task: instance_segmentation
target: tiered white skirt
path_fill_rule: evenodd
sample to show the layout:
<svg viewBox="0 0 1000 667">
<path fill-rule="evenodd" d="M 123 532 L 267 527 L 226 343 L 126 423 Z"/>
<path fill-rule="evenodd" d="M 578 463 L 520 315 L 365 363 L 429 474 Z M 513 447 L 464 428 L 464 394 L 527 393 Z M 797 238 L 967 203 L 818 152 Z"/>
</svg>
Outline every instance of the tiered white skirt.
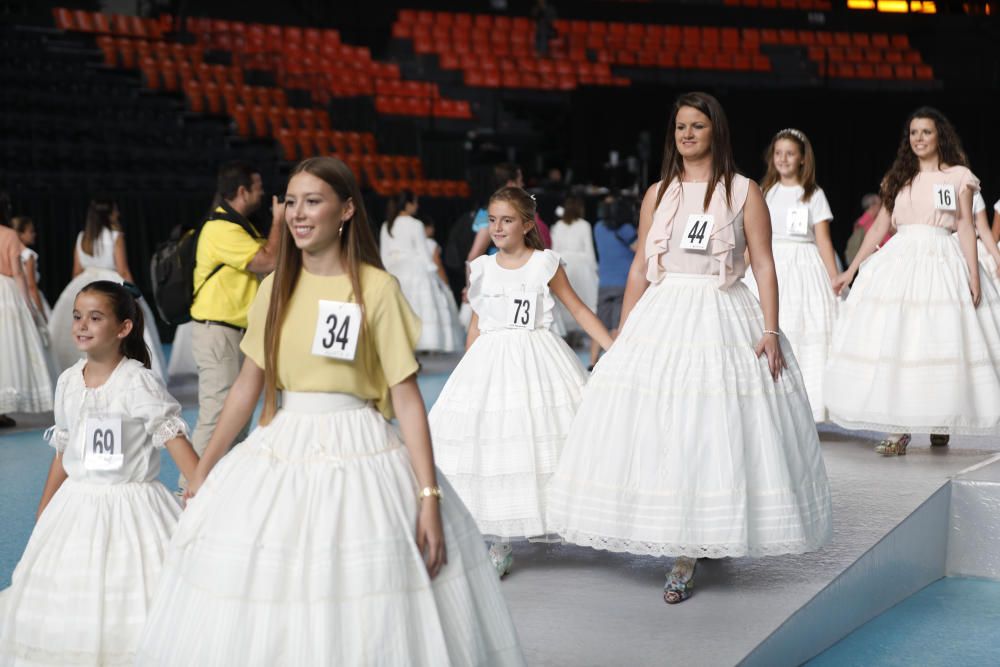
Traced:
<svg viewBox="0 0 1000 667">
<path fill-rule="evenodd" d="M 421 334 L 415 349 L 424 352 L 454 352 L 462 349 L 465 339 L 464 330 L 459 322 L 458 311 L 452 294 L 448 287 L 433 271 L 429 271 L 425 265 L 417 261 L 398 263 L 387 269 L 397 278 L 405 298 L 422 323 Z"/>
<path fill-rule="evenodd" d="M 826 399 L 831 419 L 844 427 L 897 433 L 901 432 L 1000 435 L 1000 295 L 989 277 L 980 273 L 982 301 L 978 308 L 972 305 L 965 260 L 947 230 L 921 225 L 903 225 L 889 242 L 862 265 L 850 295 L 842 306 L 826 378 Z"/>
<path fill-rule="evenodd" d="M 524 665 L 516 633 L 475 523 L 444 479 L 441 508 L 448 562 L 432 581 L 414 541 L 418 510 L 417 485 L 405 447 L 384 417 L 356 397 L 340 394 L 284 394 L 284 406 L 269 425 L 256 429 L 217 465 L 183 514 L 172 544 L 136 662 L 143 665 L 269 666 L 274 665 Z"/>
<path fill-rule="evenodd" d="M 586 381 L 586 371 L 566 343 L 546 328 L 532 331 L 498 331 L 481 334 L 451 374 L 429 414 L 436 461 L 475 518 L 481 532 L 492 537 L 507 538 L 541 537 L 550 532 L 546 527 L 544 489 L 556 467 Z"/>
<path fill-rule="evenodd" d="M 72 340 L 72 313 L 77 294 L 89 283 L 100 280 L 109 280 L 120 284 L 125 281 L 116 271 L 105 269 L 87 268 L 70 282 L 62 292 L 53 308 L 49 323 L 49 334 L 51 345 L 57 368 L 60 373 L 76 363 L 82 356 Z M 153 312 L 144 299 L 140 299 L 139 304 L 144 314 L 144 339 L 150 351 L 152 370 L 160 375 L 166 383 L 167 377 L 166 372 L 167 368 L 157 327 Z"/>
<path fill-rule="evenodd" d="M 51 410 L 53 406 L 54 380 L 50 372 L 51 362 L 47 348 L 29 307 L 13 278 L 0 275 L 0 414 L 11 412 L 23 412 L 36 413 Z"/>
<path fill-rule="evenodd" d="M 11 586 L 0 595 L 0 664 L 12 667 L 67 665 L 134 665 L 136 658 L 135 651 L 161 571 L 166 548 L 182 509 L 163 485 L 156 481 L 106 485 L 79 482 L 69 479 L 64 482 L 38 520 L 21 559 L 13 573 Z"/>
<path fill-rule="evenodd" d="M 168 368 L 168 374 L 171 379 L 198 374 L 197 365 L 193 357 L 192 339 L 193 323 L 186 323 L 177 327 L 171 349 Z"/>
<path fill-rule="evenodd" d="M 660 556 L 715 557 L 795 553 L 818 549 L 831 535 L 831 507 L 828 483 L 815 426 L 794 354 L 783 339 L 781 345 L 788 367 L 777 382 L 771 378 L 765 357 L 756 358 L 754 350 L 762 335 L 763 323 L 759 303 L 742 282 L 726 290 L 717 289 L 717 276 L 668 275 L 660 284 L 650 286 L 633 310 L 615 344 L 594 368 L 558 467 L 548 489 L 549 528 L 571 542 L 600 549 Z"/>
<path fill-rule="evenodd" d="M 831 282 L 815 243 L 776 240 L 772 246 L 779 291 L 779 314 L 780 328 L 790 344 L 802 374 L 814 419 L 818 423 L 828 420 L 823 391 L 824 375 L 832 342 L 839 301 L 832 291 Z M 757 284 L 749 271 L 744 280 L 755 296 L 759 296 Z"/>
</svg>

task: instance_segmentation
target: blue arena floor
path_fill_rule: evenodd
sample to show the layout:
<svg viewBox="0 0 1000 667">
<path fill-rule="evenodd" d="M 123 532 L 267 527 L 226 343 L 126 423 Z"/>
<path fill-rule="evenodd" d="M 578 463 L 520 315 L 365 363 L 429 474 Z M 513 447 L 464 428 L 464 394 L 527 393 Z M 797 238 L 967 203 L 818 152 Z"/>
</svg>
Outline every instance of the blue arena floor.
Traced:
<svg viewBox="0 0 1000 667">
<path fill-rule="evenodd" d="M 1000 642 L 996 636 L 1000 624 L 1000 582 L 966 578 L 943 578 L 923 589 L 864 625 L 808 663 L 809 667 L 879 666 L 892 667 L 970 667 L 1000 665 Z"/>
</svg>

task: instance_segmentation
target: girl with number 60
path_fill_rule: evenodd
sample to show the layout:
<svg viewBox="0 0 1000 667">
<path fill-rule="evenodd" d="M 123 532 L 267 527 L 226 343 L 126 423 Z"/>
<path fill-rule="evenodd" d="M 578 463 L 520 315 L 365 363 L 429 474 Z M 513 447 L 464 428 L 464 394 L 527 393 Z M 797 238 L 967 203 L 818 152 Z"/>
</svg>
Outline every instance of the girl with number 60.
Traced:
<svg viewBox="0 0 1000 667">
<path fill-rule="evenodd" d="M 640 212 L 639 248 L 628 277 L 618 339 L 595 369 L 569 433 L 563 456 L 548 489 L 550 527 L 570 542 L 599 549 L 645 555 L 677 557 L 662 592 L 665 603 L 676 604 L 691 596 L 696 559 L 796 553 L 818 548 L 830 537 L 830 494 L 815 425 L 800 373 L 788 343 L 779 332 L 778 291 L 771 248 L 771 224 L 767 206 L 757 185 L 735 171 L 725 113 L 715 98 L 702 92 L 679 96 L 670 116 L 660 182 L 647 189 Z M 760 303 L 740 280 L 745 270 L 744 251 L 747 247 L 760 295 Z"/>
<path fill-rule="evenodd" d="M 180 416 L 181 406 L 167 393 L 160 375 L 150 369 L 150 355 L 143 338 L 143 311 L 128 287 L 109 280 L 88 283 L 74 298 L 72 332 L 63 332 L 85 356 L 58 377 L 54 407 L 55 424 L 46 435 L 56 450 L 38 509 L 37 522 L 24 553 L 13 574 L 11 587 L 0 594 L 0 665 L 131 665 L 162 566 L 165 552 L 181 511 L 178 502 L 158 480 L 161 448 L 166 448 L 184 475 L 193 475 L 198 458 L 186 436 L 187 426 Z"/>
<path fill-rule="evenodd" d="M 454 370 L 428 416 L 439 465 L 474 516 L 481 531 L 492 542 L 489 555 L 500 577 L 509 572 L 513 561 L 511 539 L 544 538 L 552 532 L 546 526 L 544 488 L 555 469 L 586 378 L 586 371 L 569 346 L 549 329 L 554 320 L 555 296 L 586 332 L 607 350 L 613 339 L 594 313 L 584 304 L 571 287 L 558 254 L 544 249 L 535 224 L 535 200 L 516 185 L 495 191 L 488 203 L 489 232 L 498 254 L 479 257 L 470 264 L 469 301 L 475 313 L 467 337 L 467 353 Z"/>
<path fill-rule="evenodd" d="M 950 434 L 1000 435 L 1000 296 L 977 262 L 976 237 L 972 222 L 972 201 L 980 183 L 967 166 L 967 159 L 955 129 L 940 111 L 924 106 L 912 113 L 905 123 L 895 161 L 883 179 L 881 191 L 883 206 L 850 266 L 833 283 L 838 291 L 858 277 L 841 311 L 825 380 L 825 393 L 831 420 L 844 427 L 889 432 L 875 449 L 884 456 L 905 455 L 913 432 L 931 434 L 931 445 L 946 445 Z M 875 253 L 890 224 L 897 228 L 897 234 Z M 949 238 L 957 231 L 959 244 Z"/>
</svg>

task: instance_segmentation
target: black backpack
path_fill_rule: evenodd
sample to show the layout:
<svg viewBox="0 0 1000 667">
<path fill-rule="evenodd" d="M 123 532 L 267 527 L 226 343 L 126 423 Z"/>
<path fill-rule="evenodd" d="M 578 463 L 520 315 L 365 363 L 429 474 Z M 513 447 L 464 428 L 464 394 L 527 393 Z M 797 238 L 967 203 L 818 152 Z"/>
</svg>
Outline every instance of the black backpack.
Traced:
<svg viewBox="0 0 1000 667">
<path fill-rule="evenodd" d="M 150 267 L 154 299 L 159 315 L 167 324 L 178 325 L 191 321 L 190 309 L 200 289 L 226 264 L 215 266 L 204 281 L 195 290 L 194 277 L 198 239 L 204 224 L 210 220 L 224 220 L 238 224 L 255 238 L 260 238 L 259 234 L 248 224 L 243 217 L 224 206 L 225 212 L 214 212 L 196 228 L 180 225 L 174 228 L 169 239 L 158 245 L 152 257 Z"/>
<path fill-rule="evenodd" d="M 464 273 L 466 260 L 475 238 L 475 233 L 471 230 L 477 211 L 473 210 L 464 214 L 453 224 L 447 240 L 442 259 L 446 267 L 454 271 Z"/>
</svg>

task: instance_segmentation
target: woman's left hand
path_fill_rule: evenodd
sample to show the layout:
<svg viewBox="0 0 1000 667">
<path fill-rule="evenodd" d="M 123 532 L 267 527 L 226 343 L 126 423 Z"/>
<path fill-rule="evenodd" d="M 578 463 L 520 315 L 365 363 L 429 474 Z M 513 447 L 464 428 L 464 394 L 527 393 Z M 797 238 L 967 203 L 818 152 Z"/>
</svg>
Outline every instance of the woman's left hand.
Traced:
<svg viewBox="0 0 1000 667">
<path fill-rule="evenodd" d="M 424 559 L 429 576 L 433 579 L 447 562 L 447 558 L 438 497 L 425 497 L 420 500 L 420 506 L 417 524 L 416 539 L 417 547 Z"/>
<path fill-rule="evenodd" d="M 758 343 L 755 349 L 755 353 L 758 358 L 765 353 L 767 357 L 769 370 L 774 380 L 778 380 L 783 370 L 787 367 L 781 351 L 778 336 L 771 334 L 764 334 Z"/>
</svg>

